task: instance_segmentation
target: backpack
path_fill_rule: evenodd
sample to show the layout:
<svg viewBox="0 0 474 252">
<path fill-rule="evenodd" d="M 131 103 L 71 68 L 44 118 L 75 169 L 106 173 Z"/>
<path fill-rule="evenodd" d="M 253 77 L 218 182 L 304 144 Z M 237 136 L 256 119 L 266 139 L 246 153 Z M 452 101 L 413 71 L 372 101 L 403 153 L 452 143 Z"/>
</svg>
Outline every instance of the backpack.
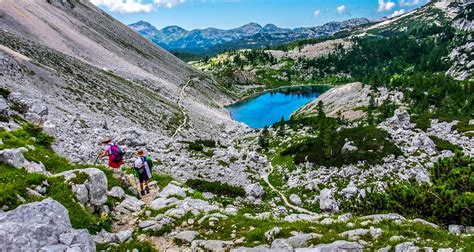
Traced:
<svg viewBox="0 0 474 252">
<path fill-rule="evenodd" d="M 151 174 L 153 166 L 153 162 L 151 158 L 148 156 L 145 157 L 141 157 L 142 162 L 145 163 L 145 161 L 148 165 L 150 172 Z"/>
<path fill-rule="evenodd" d="M 115 144 L 111 144 L 110 147 L 110 157 L 109 157 L 113 162 L 118 163 L 123 161 L 125 153 L 119 146 Z"/>
</svg>

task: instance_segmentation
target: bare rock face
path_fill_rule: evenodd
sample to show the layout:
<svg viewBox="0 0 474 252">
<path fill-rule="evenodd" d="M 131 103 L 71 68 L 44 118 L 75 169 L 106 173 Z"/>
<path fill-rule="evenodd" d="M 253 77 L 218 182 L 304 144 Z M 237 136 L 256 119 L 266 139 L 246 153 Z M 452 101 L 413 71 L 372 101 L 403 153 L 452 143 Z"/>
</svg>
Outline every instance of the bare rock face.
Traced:
<svg viewBox="0 0 474 252">
<path fill-rule="evenodd" d="M 70 249 L 78 249 L 81 251 L 95 251 L 95 244 L 87 230 L 76 230 L 72 228 L 66 208 L 56 201 L 51 199 L 42 200 L 44 201 L 22 205 L 14 210 L 4 213 L 0 213 L 0 247 L 6 251 L 15 251 L 20 248 L 25 251 L 41 251 L 50 249 L 54 247 L 59 248 L 63 251 Z"/>
<path fill-rule="evenodd" d="M 370 86 L 359 82 L 355 82 L 344 85 L 335 87 L 324 93 L 316 99 L 295 112 L 294 115 L 302 115 L 309 116 L 317 114 L 317 106 L 321 100 L 324 104 L 324 109 L 327 116 L 332 117 L 336 117 L 341 116 L 345 119 L 351 121 L 357 120 L 362 118 L 367 114 L 361 110 L 357 109 L 369 105 L 370 95 L 373 95 L 376 100 L 379 104 L 388 99 L 398 103 L 402 100 L 403 94 L 399 93 L 391 92 L 384 88 L 380 88 L 378 92 L 373 91 Z"/>
</svg>

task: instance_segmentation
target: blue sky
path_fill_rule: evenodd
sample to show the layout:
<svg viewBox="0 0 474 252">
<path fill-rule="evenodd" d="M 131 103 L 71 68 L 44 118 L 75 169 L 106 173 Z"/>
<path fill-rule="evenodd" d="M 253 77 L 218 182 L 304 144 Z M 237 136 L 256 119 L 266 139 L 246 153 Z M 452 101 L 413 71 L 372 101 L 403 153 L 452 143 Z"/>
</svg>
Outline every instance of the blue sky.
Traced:
<svg viewBox="0 0 474 252">
<path fill-rule="evenodd" d="M 373 19 L 385 16 L 399 15 L 425 4 L 428 0 L 305 0 L 92 0 L 90 1 L 126 24 L 133 23 L 142 20 L 146 21 L 161 29 L 166 26 L 177 25 L 187 29 L 191 29 L 213 27 L 225 29 L 234 28 L 252 22 L 256 22 L 262 25 L 269 23 L 288 28 L 317 26 L 332 21 L 338 21 L 358 17 L 365 17 Z"/>
</svg>

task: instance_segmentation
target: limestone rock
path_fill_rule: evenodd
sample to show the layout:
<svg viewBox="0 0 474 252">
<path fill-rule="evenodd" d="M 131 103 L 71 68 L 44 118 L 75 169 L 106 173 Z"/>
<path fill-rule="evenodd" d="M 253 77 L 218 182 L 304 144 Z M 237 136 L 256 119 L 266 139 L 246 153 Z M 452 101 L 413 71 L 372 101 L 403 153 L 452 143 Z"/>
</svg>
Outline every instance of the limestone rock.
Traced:
<svg viewBox="0 0 474 252">
<path fill-rule="evenodd" d="M 125 192 L 121 187 L 115 186 L 113 187 L 112 187 L 110 191 L 106 194 L 109 196 L 114 197 L 120 199 L 124 198 L 125 196 Z"/>
<path fill-rule="evenodd" d="M 231 241 L 210 240 L 209 240 L 194 240 L 191 245 L 192 250 L 198 250 L 199 248 L 204 249 L 210 251 L 224 251 L 230 248 L 233 244 L 233 242 Z"/>
<path fill-rule="evenodd" d="M 264 190 L 262 186 L 260 184 L 256 183 L 252 184 L 251 184 L 246 187 L 245 186 L 245 190 L 247 197 L 259 198 L 264 195 Z"/>
<path fill-rule="evenodd" d="M 131 238 L 133 233 L 133 229 L 127 229 L 129 230 L 124 230 L 117 233 L 116 232 L 116 236 L 119 242 L 122 243 L 126 241 Z"/>
<path fill-rule="evenodd" d="M 449 225 L 448 227 L 449 233 L 454 234 L 461 234 L 464 230 L 464 226 L 460 225 Z"/>
<path fill-rule="evenodd" d="M 364 246 L 355 242 L 351 242 L 339 240 L 329 244 L 321 244 L 317 245 L 312 248 L 307 248 L 297 249 L 294 251 L 299 252 L 317 252 L 336 251 L 344 251 L 359 252 L 363 252 L 364 250 Z"/>
<path fill-rule="evenodd" d="M 107 199 L 107 178 L 104 172 L 96 168 L 87 168 L 85 169 L 78 169 L 66 171 L 55 175 L 56 176 L 63 176 L 68 181 L 77 176 L 76 173 L 86 173 L 88 178 L 83 184 L 87 190 L 88 199 L 85 205 L 87 207 L 96 208 L 101 206 L 106 203 Z M 84 188 L 79 189 L 84 191 Z"/>
<path fill-rule="evenodd" d="M 297 206 L 301 206 L 302 204 L 302 202 L 299 196 L 295 194 L 291 194 L 289 198 L 289 199 L 293 204 Z"/>
<path fill-rule="evenodd" d="M 186 243 L 190 243 L 195 239 L 198 234 L 198 232 L 194 231 L 181 231 L 183 232 L 179 232 L 174 238 L 182 242 Z"/>
<path fill-rule="evenodd" d="M 3 97 L 0 96 L 0 114 L 6 116 L 10 115 L 10 109 L 6 101 Z"/>
<path fill-rule="evenodd" d="M 309 245 L 309 241 L 316 238 L 322 237 L 322 235 L 313 233 L 308 233 L 310 234 L 299 234 L 292 236 L 287 239 L 288 244 L 292 246 L 290 247 L 296 248 L 300 248 L 305 247 Z"/>
<path fill-rule="evenodd" d="M 334 199 L 332 193 L 332 191 L 326 188 L 326 189 L 321 190 L 319 199 L 320 201 L 320 209 L 324 211 L 335 212 L 339 211 L 339 208 L 337 203 Z"/>
<path fill-rule="evenodd" d="M 418 251 L 418 247 L 416 246 L 411 242 L 404 242 L 406 243 L 401 243 L 396 245 L 395 248 L 395 252 L 405 252 Z"/>
<path fill-rule="evenodd" d="M 124 200 L 118 205 L 117 204 L 116 210 L 121 213 L 128 214 L 140 211 L 145 204 L 146 203 L 132 196 L 126 195 Z"/>
<path fill-rule="evenodd" d="M 72 229 L 67 209 L 58 202 L 48 198 L 40 202 L 36 202 L 19 206 L 18 208 L 8 212 L 0 213 L 0 238 L 0 247 L 6 251 L 16 251 L 19 247 L 26 251 L 41 251 L 42 247 L 46 251 L 51 251 L 52 246 L 57 246 L 66 249 L 73 247 L 78 247 L 83 251 L 95 251 L 95 244 L 87 230 L 78 230 Z"/>
<path fill-rule="evenodd" d="M 344 153 L 350 152 L 354 152 L 358 151 L 358 147 L 354 145 L 354 142 L 353 141 L 349 141 L 345 143 L 341 151 Z"/>
<path fill-rule="evenodd" d="M 158 196 L 165 199 L 170 197 L 171 196 L 187 197 L 186 196 L 186 194 L 184 190 L 180 187 L 170 183 L 160 192 Z"/>
<path fill-rule="evenodd" d="M 273 241 L 275 237 L 276 236 L 281 232 L 281 228 L 279 227 L 275 227 L 270 230 L 264 233 L 264 235 L 267 241 Z"/>
<path fill-rule="evenodd" d="M 271 245 L 271 249 L 274 251 L 282 251 L 280 252 L 287 251 L 293 251 L 293 247 L 290 245 L 286 239 L 277 239 L 273 241 Z"/>
</svg>

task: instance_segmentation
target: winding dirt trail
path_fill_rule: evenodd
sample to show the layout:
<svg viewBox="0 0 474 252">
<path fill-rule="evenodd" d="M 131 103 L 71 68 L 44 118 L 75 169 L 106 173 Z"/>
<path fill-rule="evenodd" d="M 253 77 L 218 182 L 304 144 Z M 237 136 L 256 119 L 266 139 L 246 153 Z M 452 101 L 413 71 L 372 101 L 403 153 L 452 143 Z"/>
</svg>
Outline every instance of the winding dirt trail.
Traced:
<svg viewBox="0 0 474 252">
<path fill-rule="evenodd" d="M 280 195 L 283 201 L 286 206 L 301 213 L 303 213 L 311 215 L 320 215 L 317 213 L 315 213 L 304 208 L 296 206 L 290 203 L 286 196 L 272 185 L 269 180 L 269 176 L 273 173 L 274 169 L 274 168 L 271 162 L 272 161 L 271 159 L 269 163 L 271 170 L 270 168 L 270 172 L 264 175 L 263 178 L 264 180 L 272 190 L 273 191 Z"/>
<path fill-rule="evenodd" d="M 186 95 L 186 88 L 195 80 L 194 78 L 190 78 L 181 89 L 180 92 L 178 100 L 178 106 L 181 111 L 182 115 L 183 113 L 184 119 L 182 123 L 181 123 L 175 131 L 171 138 L 172 141 L 181 131 L 183 127 L 184 128 L 188 122 L 189 119 L 188 114 L 185 108 L 184 109 L 183 101 Z"/>
</svg>

